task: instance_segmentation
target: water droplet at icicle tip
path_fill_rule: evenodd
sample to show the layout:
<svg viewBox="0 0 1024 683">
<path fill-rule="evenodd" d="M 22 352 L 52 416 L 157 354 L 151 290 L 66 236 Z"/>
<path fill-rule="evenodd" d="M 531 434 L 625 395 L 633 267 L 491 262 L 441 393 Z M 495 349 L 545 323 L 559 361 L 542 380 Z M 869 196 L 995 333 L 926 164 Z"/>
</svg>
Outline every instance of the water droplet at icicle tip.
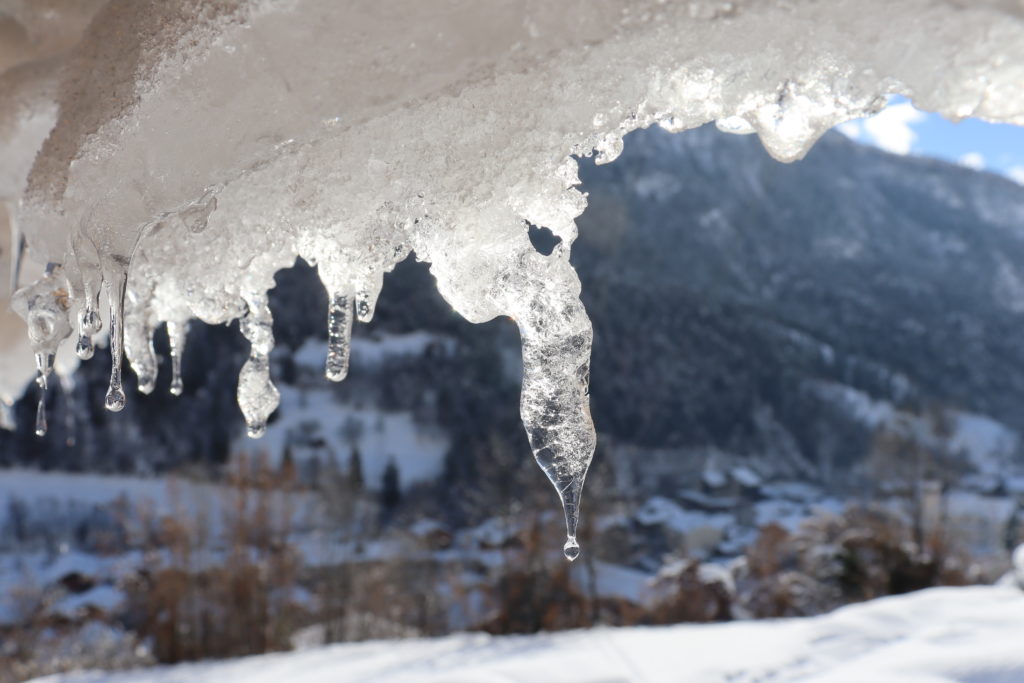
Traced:
<svg viewBox="0 0 1024 683">
<path fill-rule="evenodd" d="M 154 391 L 156 383 L 156 376 L 149 374 L 141 374 L 138 378 L 138 388 L 139 392 L 145 395 L 149 395 Z"/>
<path fill-rule="evenodd" d="M 45 391 L 40 395 L 37 407 L 35 429 L 36 436 L 41 437 L 45 436 L 48 428 L 45 403 Z"/>
<path fill-rule="evenodd" d="M 574 536 L 569 536 L 564 544 L 563 549 L 564 556 L 571 562 L 576 560 L 580 554 L 580 548 L 579 544 Z"/>
<path fill-rule="evenodd" d="M 79 337 L 77 342 L 75 351 L 78 358 L 82 360 L 88 360 L 92 358 L 94 354 L 94 346 L 90 337 L 84 334 Z"/>
<path fill-rule="evenodd" d="M 180 372 L 180 362 L 176 358 L 172 363 L 173 367 L 172 376 L 169 391 L 173 396 L 181 396 L 183 392 L 183 383 Z"/>
<path fill-rule="evenodd" d="M 120 383 L 115 384 L 111 383 L 105 398 L 105 407 L 108 411 L 115 412 L 119 412 L 124 409 L 126 402 L 126 397 Z"/>
</svg>

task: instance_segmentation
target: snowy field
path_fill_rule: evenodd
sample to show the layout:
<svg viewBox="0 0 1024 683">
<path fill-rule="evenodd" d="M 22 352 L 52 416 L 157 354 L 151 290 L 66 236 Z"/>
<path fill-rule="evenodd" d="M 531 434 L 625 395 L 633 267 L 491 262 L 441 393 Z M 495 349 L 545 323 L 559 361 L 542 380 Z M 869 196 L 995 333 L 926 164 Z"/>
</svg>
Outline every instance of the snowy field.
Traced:
<svg viewBox="0 0 1024 683">
<path fill-rule="evenodd" d="M 651 628 L 602 629 L 518 637 L 493 637 L 477 634 L 422 640 L 376 641 L 222 662 L 197 664 L 115 674 L 97 672 L 38 679 L 54 683 L 150 682 L 155 683 L 280 683 L 318 683 L 330 681 L 565 682 L 674 681 L 715 682 L 794 681 L 936 683 L 954 681 L 977 683 L 1016 683 L 1024 680 L 1024 592 L 1008 586 L 935 589 L 854 605 L 817 618 Z"/>
</svg>

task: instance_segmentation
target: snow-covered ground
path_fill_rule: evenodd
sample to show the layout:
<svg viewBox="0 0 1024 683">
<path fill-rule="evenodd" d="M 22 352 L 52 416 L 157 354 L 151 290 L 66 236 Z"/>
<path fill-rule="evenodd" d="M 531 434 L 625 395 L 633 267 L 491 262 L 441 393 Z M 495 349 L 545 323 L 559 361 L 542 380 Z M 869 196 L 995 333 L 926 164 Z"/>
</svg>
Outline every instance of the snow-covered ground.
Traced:
<svg viewBox="0 0 1024 683">
<path fill-rule="evenodd" d="M 398 467 L 400 487 L 405 488 L 436 479 L 442 473 L 445 454 L 450 446 L 449 435 L 435 424 L 418 421 L 410 411 L 388 411 L 363 398 L 347 402 L 341 402 L 323 377 L 328 345 L 322 340 L 310 339 L 290 356 L 305 377 L 295 384 L 279 384 L 280 404 L 276 420 L 269 425 L 264 436 L 257 441 L 241 435 L 232 445 L 233 453 L 267 454 L 276 464 L 288 448 L 298 463 L 313 456 L 334 457 L 345 468 L 354 445 L 359 449 L 367 489 L 380 489 L 384 471 L 390 461 Z M 351 339 L 351 364 L 362 368 L 379 366 L 389 360 L 423 354 L 431 345 L 450 353 L 455 343 L 452 338 L 424 331 L 405 334 L 379 334 L 373 337 L 356 336 Z"/>
<path fill-rule="evenodd" d="M 283 654 L 113 674 L 92 672 L 41 679 L 53 683 L 182 682 L 311 683 L 347 681 L 543 681 L 560 682 L 669 681 L 732 682 L 775 681 L 939 683 L 949 681 L 970 681 L 974 683 L 1015 683 L 1024 679 L 1024 592 L 1008 586 L 935 589 L 854 605 L 820 617 L 771 621 L 581 631 L 518 637 L 461 634 L 438 639 L 364 642 Z"/>
</svg>

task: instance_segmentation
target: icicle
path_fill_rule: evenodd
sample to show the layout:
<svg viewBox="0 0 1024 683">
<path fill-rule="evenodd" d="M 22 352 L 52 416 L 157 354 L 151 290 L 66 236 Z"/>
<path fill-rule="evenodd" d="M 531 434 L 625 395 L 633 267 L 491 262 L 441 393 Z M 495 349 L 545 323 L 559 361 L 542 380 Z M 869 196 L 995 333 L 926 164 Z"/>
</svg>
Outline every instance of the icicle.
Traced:
<svg viewBox="0 0 1024 683">
<path fill-rule="evenodd" d="M 17 221 L 17 216 L 13 203 L 9 203 L 7 207 L 7 214 L 10 228 L 11 242 L 10 285 L 10 292 L 13 293 L 19 288 L 20 280 L 20 274 L 27 245 L 26 238 Z"/>
<path fill-rule="evenodd" d="M 358 320 L 363 323 L 369 323 L 373 318 L 375 311 L 376 303 L 382 289 L 383 283 L 383 272 L 376 272 L 370 277 L 368 281 L 364 281 L 356 290 L 355 301 L 355 312 Z"/>
<path fill-rule="evenodd" d="M 580 550 L 576 537 L 582 488 L 596 444 L 596 436 L 589 408 L 589 365 L 592 340 L 592 326 L 579 299 L 579 281 L 568 260 L 549 257 L 544 264 L 536 260 L 546 258 L 535 253 L 526 256 L 523 270 L 510 277 L 517 280 L 512 288 L 526 295 L 514 301 L 513 313 L 520 328 L 523 348 L 523 381 L 521 399 L 521 415 L 536 460 L 556 489 L 563 505 L 567 535 L 563 551 L 570 562 L 579 556 Z"/>
<path fill-rule="evenodd" d="M 79 335 L 75 350 L 78 357 L 82 360 L 89 360 L 94 354 L 94 348 L 92 337 L 102 329 L 102 321 L 97 311 L 99 290 L 87 280 L 84 285 L 85 289 L 84 303 L 78 317 Z"/>
<path fill-rule="evenodd" d="M 247 296 L 248 310 L 239 323 L 243 335 L 250 343 L 250 356 L 240 371 L 237 394 L 237 399 L 247 423 L 249 437 L 256 438 L 262 437 L 266 430 L 267 421 L 279 404 L 281 395 L 271 381 L 269 371 L 269 357 L 274 345 L 272 326 L 272 317 L 265 294 Z"/>
<path fill-rule="evenodd" d="M 353 299 L 351 295 L 334 292 L 330 298 L 328 317 L 328 349 L 325 374 L 329 381 L 340 382 L 348 375 L 352 326 Z"/>
<path fill-rule="evenodd" d="M 42 437 L 46 435 L 48 428 L 45 404 L 46 382 L 43 380 L 38 380 L 40 385 L 40 395 L 37 406 L 37 410 L 35 424 L 35 436 Z"/>
<path fill-rule="evenodd" d="M 47 423 L 45 399 L 48 388 L 48 377 L 52 371 L 54 359 L 54 354 L 36 352 L 35 356 L 35 360 L 38 372 L 37 383 L 40 389 L 37 410 L 35 426 L 35 434 L 40 437 L 44 436 L 47 432 L 48 427 Z"/>
<path fill-rule="evenodd" d="M 153 328 L 150 324 L 128 322 L 126 326 L 126 332 L 136 325 L 142 329 L 136 333 L 126 334 L 125 343 L 125 350 L 137 375 L 138 387 L 139 392 L 146 395 L 150 394 L 155 390 L 158 372 L 158 368 L 155 350 L 153 344 Z M 135 350 L 136 342 L 140 345 L 141 349 Z"/>
<path fill-rule="evenodd" d="M 12 308 L 27 322 L 29 340 L 34 353 L 38 376 L 36 381 L 40 388 L 35 432 L 40 436 L 45 435 L 47 428 L 45 406 L 47 379 L 52 370 L 55 356 L 60 343 L 72 333 L 68 318 L 69 296 L 62 268 L 54 264 L 49 264 L 43 277 L 31 285 L 16 292 L 11 302 Z"/>
<path fill-rule="evenodd" d="M 167 321 L 166 325 L 167 329 L 172 370 L 172 376 L 170 386 L 170 393 L 175 396 L 180 396 L 183 392 L 183 384 L 181 372 L 181 366 L 189 325 L 187 321 Z"/>
<path fill-rule="evenodd" d="M 13 410 L 13 400 L 8 395 L 0 396 L 0 428 L 9 431 L 14 431 L 16 428 L 16 422 Z"/>
<path fill-rule="evenodd" d="M 149 307 L 150 297 L 145 291 L 141 292 L 129 290 L 126 296 L 125 307 L 124 346 L 126 355 L 136 375 L 139 392 L 148 395 L 155 389 L 158 370 L 156 354 L 153 345 L 154 321 Z"/>
<path fill-rule="evenodd" d="M 119 412 L 125 407 L 126 401 L 122 383 L 122 372 L 124 337 L 124 303 L 127 275 L 124 270 L 116 270 L 107 280 L 107 296 L 110 308 L 110 346 L 112 365 L 109 387 L 105 400 L 105 408 L 112 412 Z"/>
<path fill-rule="evenodd" d="M 359 321 L 365 323 L 371 321 L 374 313 L 376 300 L 367 290 L 359 290 L 355 296 L 355 311 Z"/>
<path fill-rule="evenodd" d="M 103 274 L 100 265 L 100 257 L 95 243 L 79 229 L 72 232 L 72 249 L 69 261 L 68 280 L 76 299 L 81 298 L 82 306 L 78 314 L 78 338 L 75 348 L 76 355 L 83 360 L 89 360 L 94 354 L 93 336 L 102 330 L 102 321 L 98 312 L 100 292 L 103 284 Z"/>
</svg>

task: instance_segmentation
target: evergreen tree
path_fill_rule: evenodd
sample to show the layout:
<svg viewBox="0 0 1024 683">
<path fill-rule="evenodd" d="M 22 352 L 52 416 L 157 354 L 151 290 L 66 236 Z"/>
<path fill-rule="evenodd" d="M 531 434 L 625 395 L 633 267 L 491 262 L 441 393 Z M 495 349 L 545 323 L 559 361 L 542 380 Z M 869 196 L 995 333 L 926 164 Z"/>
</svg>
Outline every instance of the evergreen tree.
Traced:
<svg viewBox="0 0 1024 683">
<path fill-rule="evenodd" d="M 383 473 L 380 497 L 382 518 L 385 522 L 390 519 L 401 501 L 401 496 L 399 472 L 398 468 L 393 458 L 389 461 Z"/>
<path fill-rule="evenodd" d="M 295 481 L 296 477 L 296 467 L 293 453 L 291 447 L 286 447 L 283 454 L 279 474 L 283 483 L 289 484 Z"/>
<path fill-rule="evenodd" d="M 348 479 L 349 485 L 353 492 L 361 492 L 364 487 L 364 478 L 361 455 L 358 448 L 354 447 L 350 454 L 348 472 Z"/>
</svg>

